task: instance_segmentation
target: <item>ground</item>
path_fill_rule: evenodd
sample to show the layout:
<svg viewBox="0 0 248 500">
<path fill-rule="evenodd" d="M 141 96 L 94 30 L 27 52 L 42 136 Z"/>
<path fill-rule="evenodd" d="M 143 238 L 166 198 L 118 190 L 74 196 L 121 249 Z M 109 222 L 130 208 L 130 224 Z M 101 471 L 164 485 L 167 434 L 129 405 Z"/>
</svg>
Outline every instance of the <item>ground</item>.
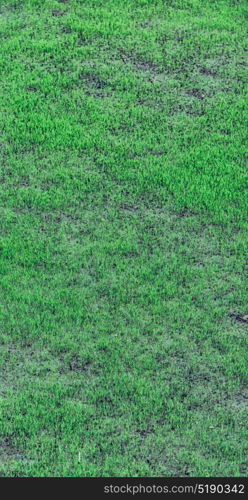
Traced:
<svg viewBox="0 0 248 500">
<path fill-rule="evenodd" d="M 247 410 L 247 190 L 247 48 L 246 27 L 248 11 L 246 0 L 21 0 L 0 0 L 1 74 L 0 100 L 1 208 L 1 291 L 0 474 L 6 476 L 246 476 Z"/>
</svg>

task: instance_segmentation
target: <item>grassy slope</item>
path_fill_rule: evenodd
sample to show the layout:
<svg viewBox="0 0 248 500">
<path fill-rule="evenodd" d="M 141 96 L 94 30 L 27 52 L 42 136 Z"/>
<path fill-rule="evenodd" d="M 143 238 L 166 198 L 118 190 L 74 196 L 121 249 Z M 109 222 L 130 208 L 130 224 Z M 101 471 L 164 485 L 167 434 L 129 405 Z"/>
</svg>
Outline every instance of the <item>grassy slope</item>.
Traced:
<svg viewBox="0 0 248 500">
<path fill-rule="evenodd" d="M 0 100 L 1 110 L 1 287 L 2 293 L 0 362 L 2 374 L 0 389 L 1 406 L 0 475 L 148 476 L 247 475 L 245 459 L 247 395 L 246 333 L 248 320 L 246 279 L 247 215 L 245 144 L 247 110 L 246 1 L 196 0 L 87 0 L 24 0 L 19 2 L 0 0 L 1 74 Z"/>
</svg>

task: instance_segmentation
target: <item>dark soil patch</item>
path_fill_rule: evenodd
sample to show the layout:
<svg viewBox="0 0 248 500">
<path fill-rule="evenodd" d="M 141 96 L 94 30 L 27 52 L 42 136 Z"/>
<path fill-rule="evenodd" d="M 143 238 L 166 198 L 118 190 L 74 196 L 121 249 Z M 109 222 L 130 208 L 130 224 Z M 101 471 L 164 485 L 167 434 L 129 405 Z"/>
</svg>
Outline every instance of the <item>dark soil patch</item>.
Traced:
<svg viewBox="0 0 248 500">
<path fill-rule="evenodd" d="M 73 32 L 72 31 L 71 28 L 70 28 L 66 26 L 62 28 L 61 33 L 69 34 Z"/>
<path fill-rule="evenodd" d="M 203 67 L 203 68 L 200 69 L 200 73 L 206 76 L 213 76 L 213 77 L 217 76 L 217 72 L 215 70 L 211 70 Z"/>
<path fill-rule="evenodd" d="M 91 365 L 91 362 L 87 360 L 86 361 L 80 360 L 76 355 L 74 358 L 70 360 L 69 365 L 69 370 L 71 371 L 82 372 L 86 372 Z"/>
<path fill-rule="evenodd" d="M 88 41 L 88 40 L 84 35 L 82 31 L 80 31 L 78 35 L 78 44 L 82 46 L 83 45 L 85 45 Z"/>
<path fill-rule="evenodd" d="M 10 459 L 21 460 L 25 458 L 24 455 L 13 446 L 10 439 L 7 438 L 0 442 L 0 464 L 6 460 Z"/>
<path fill-rule="evenodd" d="M 66 12 L 57 9 L 55 9 L 52 11 L 52 15 L 55 17 L 61 17 L 66 14 L 64 13 Z"/>
<path fill-rule="evenodd" d="M 134 71 L 135 70 L 136 71 L 151 72 L 155 74 L 159 72 L 159 66 L 156 64 L 149 61 L 146 61 L 142 59 L 138 59 L 131 55 L 121 50 L 120 55 L 121 58 L 125 64 L 131 64 Z"/>
<path fill-rule="evenodd" d="M 226 135 L 231 135 L 231 132 L 229 130 L 225 129 L 221 129 L 220 132 L 221 134 Z"/>
<path fill-rule="evenodd" d="M 109 88 L 109 83 L 102 79 L 97 75 L 89 74 L 84 74 L 84 73 L 80 75 L 80 80 L 84 83 L 86 87 L 85 94 L 89 96 L 92 96 L 96 98 L 103 98 L 108 97 L 107 88 Z M 111 90 L 114 90 L 114 88 L 111 84 Z"/>
<path fill-rule="evenodd" d="M 195 116 L 200 117 L 205 115 L 206 113 L 204 111 L 200 111 L 198 112 L 194 112 L 188 113 L 188 115 L 193 116 Z"/>
<path fill-rule="evenodd" d="M 190 210 L 186 208 L 177 213 L 177 216 L 180 218 L 184 218 L 191 217 L 196 215 L 196 212 L 190 211 Z"/>
<path fill-rule="evenodd" d="M 27 88 L 26 86 L 26 90 L 30 92 L 37 92 L 40 90 L 36 87 L 32 86 L 28 86 Z"/>
<path fill-rule="evenodd" d="M 136 205 L 132 205 L 128 203 L 121 203 L 120 205 L 120 209 L 126 211 L 130 212 L 131 210 L 131 212 L 139 210 L 140 207 Z"/>
<path fill-rule="evenodd" d="M 229 315 L 237 321 L 241 323 L 243 323 L 248 324 L 248 315 L 246 316 L 242 316 L 238 314 L 233 313 Z"/>
<path fill-rule="evenodd" d="M 80 79 L 86 83 L 86 84 L 90 84 L 92 86 L 96 89 L 102 89 L 106 87 L 107 85 L 107 83 L 96 75 L 82 74 L 80 75 Z"/>
<path fill-rule="evenodd" d="M 206 97 L 205 93 L 200 89 L 195 88 L 191 89 L 187 91 L 187 95 L 194 97 L 198 99 L 204 99 Z"/>
<path fill-rule="evenodd" d="M 137 60 L 133 62 L 133 65 L 134 69 L 141 71 L 147 71 L 155 73 L 159 72 L 159 70 L 158 65 L 157 65 L 153 63 L 141 60 Z"/>
<path fill-rule="evenodd" d="M 182 31 L 183 32 L 178 31 L 177 33 L 176 31 L 176 39 L 179 43 L 183 42 L 186 35 L 186 33 Z"/>
</svg>

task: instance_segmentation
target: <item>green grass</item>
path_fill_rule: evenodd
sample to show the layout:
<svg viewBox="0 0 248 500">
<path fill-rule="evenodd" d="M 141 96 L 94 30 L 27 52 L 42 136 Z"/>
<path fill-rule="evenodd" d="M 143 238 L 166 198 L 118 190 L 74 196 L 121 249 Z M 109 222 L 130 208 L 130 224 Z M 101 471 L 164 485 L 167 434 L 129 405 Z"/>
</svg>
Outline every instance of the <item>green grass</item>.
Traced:
<svg viewBox="0 0 248 500">
<path fill-rule="evenodd" d="M 247 476 L 246 450 L 247 382 L 247 171 L 246 167 L 247 111 L 247 4 L 245 0 L 21 0 L 0 0 L 1 76 L 0 94 L 1 216 L 1 330 L 0 363 L 1 369 L 0 474 L 8 476 Z"/>
</svg>

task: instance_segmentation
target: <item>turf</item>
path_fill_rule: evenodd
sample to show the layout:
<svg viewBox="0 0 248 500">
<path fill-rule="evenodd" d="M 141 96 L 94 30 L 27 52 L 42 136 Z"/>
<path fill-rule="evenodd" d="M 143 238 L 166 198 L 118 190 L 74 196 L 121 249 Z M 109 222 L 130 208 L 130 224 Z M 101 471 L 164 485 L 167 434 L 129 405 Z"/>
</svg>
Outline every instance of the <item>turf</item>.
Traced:
<svg viewBox="0 0 248 500">
<path fill-rule="evenodd" d="M 0 96 L 1 212 L 1 334 L 0 357 L 1 375 L 0 476 L 247 476 L 247 321 L 247 153 L 247 4 L 245 0 L 59 0 L 0 0 L 1 76 Z"/>
</svg>

